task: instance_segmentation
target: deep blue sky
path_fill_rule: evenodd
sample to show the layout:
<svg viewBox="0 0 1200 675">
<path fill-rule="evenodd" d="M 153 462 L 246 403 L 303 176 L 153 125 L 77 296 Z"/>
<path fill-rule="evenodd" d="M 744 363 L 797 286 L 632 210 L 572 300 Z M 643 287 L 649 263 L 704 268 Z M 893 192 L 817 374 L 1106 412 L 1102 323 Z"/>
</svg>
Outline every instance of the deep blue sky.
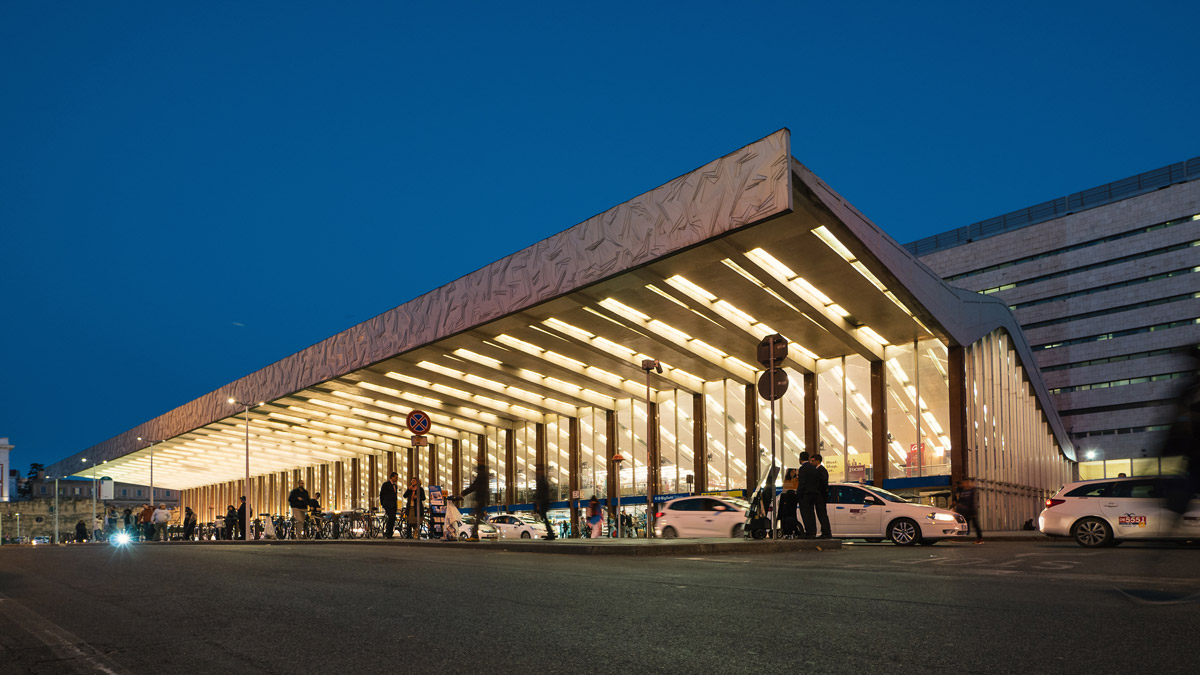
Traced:
<svg viewBox="0 0 1200 675">
<path fill-rule="evenodd" d="M 792 129 L 794 154 L 901 243 L 1199 155 L 1200 81 L 1192 32 L 1200 22 L 1200 3 L 999 3 L 731 3 L 727 2 L 633 3 L 409 3 L 59 3 L 15 0 L 0 4 L 0 432 L 15 444 L 14 467 L 62 459 L 784 127 Z"/>
</svg>

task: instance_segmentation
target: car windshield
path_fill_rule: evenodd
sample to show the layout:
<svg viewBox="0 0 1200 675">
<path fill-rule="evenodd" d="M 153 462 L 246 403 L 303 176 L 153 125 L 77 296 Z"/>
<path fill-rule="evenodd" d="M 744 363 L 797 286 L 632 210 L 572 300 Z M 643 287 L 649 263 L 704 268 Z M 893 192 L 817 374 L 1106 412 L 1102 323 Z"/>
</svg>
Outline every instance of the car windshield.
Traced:
<svg viewBox="0 0 1200 675">
<path fill-rule="evenodd" d="M 909 500 L 881 488 L 873 486 L 860 485 L 860 487 L 887 501 L 899 503 L 909 503 Z"/>
<path fill-rule="evenodd" d="M 739 498 L 731 497 L 721 497 L 722 500 L 736 506 L 743 511 L 750 511 L 750 505 L 748 501 Z"/>
</svg>

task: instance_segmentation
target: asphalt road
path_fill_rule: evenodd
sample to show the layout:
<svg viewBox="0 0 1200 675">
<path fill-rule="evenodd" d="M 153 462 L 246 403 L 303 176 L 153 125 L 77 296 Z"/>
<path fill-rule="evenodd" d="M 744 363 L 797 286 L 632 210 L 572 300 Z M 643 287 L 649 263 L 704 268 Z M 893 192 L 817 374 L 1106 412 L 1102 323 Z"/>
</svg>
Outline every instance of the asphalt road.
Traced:
<svg viewBox="0 0 1200 675">
<path fill-rule="evenodd" d="M 848 544 L 840 551 L 636 558 L 334 544 L 253 546 L 145 545 L 128 549 L 94 546 L 0 548 L 0 673 L 354 673 L 365 672 L 596 673 L 1192 673 L 1200 655 L 1200 547 L 1129 545 L 1096 551 L 1048 541 L 952 544 L 904 549 L 885 544 Z"/>
</svg>

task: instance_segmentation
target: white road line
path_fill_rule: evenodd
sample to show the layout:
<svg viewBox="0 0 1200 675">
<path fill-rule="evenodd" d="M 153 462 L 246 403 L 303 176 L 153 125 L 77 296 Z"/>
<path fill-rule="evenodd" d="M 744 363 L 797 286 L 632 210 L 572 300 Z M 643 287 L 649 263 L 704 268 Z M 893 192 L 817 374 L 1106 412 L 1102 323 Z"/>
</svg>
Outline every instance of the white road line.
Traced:
<svg viewBox="0 0 1200 675">
<path fill-rule="evenodd" d="M 0 594 L 0 613 L 65 659 L 84 672 L 104 673 L 106 675 L 124 675 L 126 671 L 102 656 L 92 647 L 71 633 L 53 623 L 5 595 Z"/>
</svg>

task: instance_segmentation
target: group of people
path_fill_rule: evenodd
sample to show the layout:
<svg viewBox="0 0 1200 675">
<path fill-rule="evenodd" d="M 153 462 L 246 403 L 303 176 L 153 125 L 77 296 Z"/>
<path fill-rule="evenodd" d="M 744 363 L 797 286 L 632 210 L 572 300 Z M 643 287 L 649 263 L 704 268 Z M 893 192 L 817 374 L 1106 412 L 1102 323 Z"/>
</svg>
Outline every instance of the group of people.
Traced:
<svg viewBox="0 0 1200 675">
<path fill-rule="evenodd" d="M 829 482 L 829 475 L 820 454 L 810 455 L 806 452 L 800 452 L 800 466 L 785 472 L 784 489 L 779 498 L 780 536 L 791 538 L 833 538 L 827 512 L 826 495 Z M 820 526 L 820 535 L 817 529 L 818 522 Z"/>
<path fill-rule="evenodd" d="M 124 533 L 136 540 L 145 541 L 157 540 L 162 541 L 169 541 L 168 528 L 172 518 L 171 512 L 164 503 L 155 508 L 152 504 L 143 504 L 136 512 L 131 507 L 119 512 L 116 506 L 109 507 L 105 515 L 97 515 L 93 521 L 89 537 L 89 529 L 83 520 L 77 522 L 75 533 L 75 542 L 94 541 L 104 541 L 120 533 Z M 195 525 L 195 515 L 191 514 L 193 529 Z M 185 516 L 184 524 L 186 529 L 187 517 Z"/>
</svg>

